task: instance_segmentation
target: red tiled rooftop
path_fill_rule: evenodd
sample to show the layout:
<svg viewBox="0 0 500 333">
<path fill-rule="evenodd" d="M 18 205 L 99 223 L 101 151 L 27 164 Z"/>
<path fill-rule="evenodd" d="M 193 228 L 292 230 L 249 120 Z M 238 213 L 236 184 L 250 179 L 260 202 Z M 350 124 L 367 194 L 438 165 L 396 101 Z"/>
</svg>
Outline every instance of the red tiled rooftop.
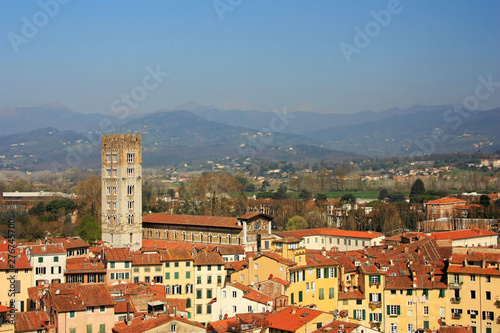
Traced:
<svg viewBox="0 0 500 333">
<path fill-rule="evenodd" d="M 136 252 L 132 254 L 133 261 L 132 265 L 135 266 L 140 266 L 157 265 L 161 265 L 160 256 L 158 253 L 154 253 L 148 254 Z"/>
<path fill-rule="evenodd" d="M 24 269 L 31 269 L 32 267 L 30 263 L 26 254 L 22 251 L 16 251 L 15 256 L 16 256 L 14 262 L 14 267 L 11 267 L 12 263 L 12 261 L 9 262 L 9 256 L 10 252 L 1 252 L 0 255 L 0 270 Z"/>
<path fill-rule="evenodd" d="M 327 228 L 320 228 L 316 229 L 311 229 L 288 231 L 276 232 L 277 235 L 284 238 L 289 237 L 296 237 L 302 238 L 306 236 L 322 235 L 342 237 L 371 239 L 383 236 L 381 233 L 375 232 L 355 231 Z"/>
<path fill-rule="evenodd" d="M 66 252 L 64 248 L 59 244 L 44 244 L 42 245 L 33 245 L 29 246 L 30 251 L 32 256 L 33 255 L 46 255 L 61 254 L 65 254 Z"/>
<path fill-rule="evenodd" d="M 294 332 L 313 320 L 323 313 L 323 312 L 307 308 L 301 308 L 294 306 L 289 306 L 276 313 L 269 314 L 267 318 L 268 324 L 270 328 L 286 331 Z"/>
<path fill-rule="evenodd" d="M 132 252 L 127 248 L 105 248 L 104 251 L 104 256 L 108 262 L 130 261 L 132 261 Z"/>
<path fill-rule="evenodd" d="M 120 298 L 115 298 L 115 302 L 114 309 L 115 314 L 122 314 L 127 313 L 128 310 L 131 314 L 132 314 L 136 311 L 132 303 L 122 297 L 118 297 Z M 129 304 L 129 306 L 127 310 L 127 308 L 127 304 Z"/>
<path fill-rule="evenodd" d="M 202 216 L 192 215 L 177 215 L 166 213 L 156 213 L 154 214 L 149 214 L 143 217 L 142 220 L 143 223 L 157 223 L 175 225 L 193 225 L 215 227 L 237 229 L 242 229 L 242 225 L 238 225 L 238 219 L 235 217 Z"/>
<path fill-rule="evenodd" d="M 72 249 L 85 247 L 89 249 L 90 245 L 79 237 L 77 236 L 75 237 L 53 237 L 48 239 L 49 242 L 56 244 L 62 244 L 62 246 L 66 249 Z"/>
<path fill-rule="evenodd" d="M 15 331 L 18 332 L 36 331 L 40 330 L 44 330 L 50 327 L 48 315 L 42 311 L 30 311 L 28 312 L 17 312 L 15 316 Z"/>
<path fill-rule="evenodd" d="M 365 297 L 362 292 L 357 289 L 350 290 L 348 287 L 346 293 L 345 290 L 339 290 L 338 294 L 338 298 L 339 300 L 358 299 L 364 299 Z"/>
<path fill-rule="evenodd" d="M 131 326 L 127 326 L 126 322 L 120 322 L 113 327 L 113 331 L 119 333 L 136 333 L 148 331 L 167 323 L 176 321 L 191 325 L 200 328 L 205 328 L 204 326 L 197 322 L 186 319 L 178 316 L 176 317 L 172 317 L 168 314 L 164 314 L 152 319 L 144 320 L 143 317 L 138 317 L 133 319 Z"/>
<path fill-rule="evenodd" d="M 498 233 L 486 230 L 478 229 L 466 229 L 462 230 L 459 230 L 439 232 L 432 233 L 429 237 L 437 240 L 448 239 L 454 240 L 459 239 L 466 239 L 479 237 L 492 236 L 498 236 Z"/>
<path fill-rule="evenodd" d="M 451 198 L 445 197 L 447 198 L 442 198 L 430 201 L 429 201 L 425 204 L 432 204 L 430 205 L 438 204 L 436 205 L 447 204 L 466 204 L 466 201 L 461 199 L 455 198 Z"/>
<path fill-rule="evenodd" d="M 71 258 L 67 259 L 66 264 L 66 269 L 65 274 L 70 274 L 88 272 L 101 272 L 105 273 L 106 269 L 101 261 L 93 261 L 85 257 L 79 258 Z"/>
</svg>

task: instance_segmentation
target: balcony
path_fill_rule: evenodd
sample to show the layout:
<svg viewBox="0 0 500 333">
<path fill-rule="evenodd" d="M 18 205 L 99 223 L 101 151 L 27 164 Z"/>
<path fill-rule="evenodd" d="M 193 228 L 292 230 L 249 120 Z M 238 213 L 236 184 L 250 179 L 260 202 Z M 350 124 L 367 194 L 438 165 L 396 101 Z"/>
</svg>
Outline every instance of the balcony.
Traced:
<svg viewBox="0 0 500 333">
<path fill-rule="evenodd" d="M 461 313 L 455 312 L 453 313 L 452 314 L 452 319 L 460 319 L 461 317 Z"/>
<path fill-rule="evenodd" d="M 369 303 L 370 308 L 373 310 L 376 308 L 381 308 L 381 301 L 373 301 Z"/>
<path fill-rule="evenodd" d="M 461 298 L 459 297 L 455 297 L 457 298 L 451 298 L 451 300 L 450 300 L 452 304 L 459 304 L 461 300 Z"/>
<path fill-rule="evenodd" d="M 460 289 L 462 288 L 462 284 L 460 283 L 449 283 L 449 288 L 452 289 Z"/>
</svg>

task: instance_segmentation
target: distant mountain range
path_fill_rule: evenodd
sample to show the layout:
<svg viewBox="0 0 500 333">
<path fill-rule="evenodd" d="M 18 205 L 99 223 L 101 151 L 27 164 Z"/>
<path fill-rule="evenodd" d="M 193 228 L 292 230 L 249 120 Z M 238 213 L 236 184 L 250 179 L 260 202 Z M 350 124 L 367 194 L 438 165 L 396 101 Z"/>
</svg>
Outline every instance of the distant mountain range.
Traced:
<svg viewBox="0 0 500 333">
<path fill-rule="evenodd" d="M 192 101 L 172 110 L 162 110 L 147 114 L 139 114 L 122 119 L 97 113 L 83 114 L 71 110 L 56 102 L 36 107 L 22 108 L 12 108 L 0 110 L 0 164 L 29 166 L 39 168 L 58 161 L 69 162 L 76 151 L 83 163 L 96 167 L 99 161 L 100 137 L 101 133 L 143 133 L 144 165 L 166 165 L 225 157 L 245 156 L 294 161 L 309 161 L 323 159 L 351 158 L 357 155 L 380 157 L 433 153 L 492 151 L 500 149 L 499 127 L 500 123 L 500 108 L 486 111 L 456 112 L 451 105 L 429 106 L 415 106 L 405 109 L 395 108 L 380 112 L 365 111 L 352 114 L 325 114 L 301 111 L 289 113 L 284 110 L 262 111 L 248 110 L 246 106 L 236 101 L 225 103 L 225 110 L 200 106 Z M 239 106 L 246 110 L 230 110 L 235 106 Z"/>
</svg>

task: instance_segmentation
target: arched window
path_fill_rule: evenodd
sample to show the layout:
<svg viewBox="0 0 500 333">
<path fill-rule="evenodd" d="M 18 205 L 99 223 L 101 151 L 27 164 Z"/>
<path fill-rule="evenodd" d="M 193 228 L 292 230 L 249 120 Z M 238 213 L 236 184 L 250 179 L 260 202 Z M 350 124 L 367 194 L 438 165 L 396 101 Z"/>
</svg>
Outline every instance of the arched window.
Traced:
<svg viewBox="0 0 500 333">
<path fill-rule="evenodd" d="M 186 234 L 183 230 L 182 235 L 183 241 L 186 241 Z"/>
<path fill-rule="evenodd" d="M 191 236 L 191 241 L 194 241 L 194 234 L 192 231 Z"/>
<path fill-rule="evenodd" d="M 218 243 L 221 244 L 222 242 L 222 237 L 219 233 L 218 238 Z"/>
<path fill-rule="evenodd" d="M 170 285 L 166 285 L 165 288 L 165 294 L 171 294 L 171 290 Z"/>
<path fill-rule="evenodd" d="M 209 237 L 209 243 L 212 243 L 212 235 L 210 232 Z"/>
<path fill-rule="evenodd" d="M 157 238 L 160 239 L 160 231 L 155 232 L 157 233 Z"/>
<path fill-rule="evenodd" d="M 200 232 L 200 242 L 203 242 L 203 234 L 204 233 Z"/>
<path fill-rule="evenodd" d="M 174 241 L 177 237 L 176 238 L 177 234 L 177 231 L 175 230 L 174 229 L 173 236 Z"/>
<path fill-rule="evenodd" d="M 185 306 L 186 308 L 190 308 L 192 307 L 191 300 L 192 299 L 188 298 L 186 300 Z"/>
<path fill-rule="evenodd" d="M 129 236 L 130 236 L 130 242 L 132 245 L 133 241 L 133 235 L 131 232 Z"/>
<path fill-rule="evenodd" d="M 168 239 L 168 230 L 165 230 L 165 239 Z"/>
<path fill-rule="evenodd" d="M 228 240 L 228 244 L 231 244 L 231 236 L 229 233 L 227 236 Z"/>
<path fill-rule="evenodd" d="M 191 284 L 186 284 L 185 289 L 185 293 L 188 294 L 192 293 L 193 291 L 193 285 Z"/>
</svg>

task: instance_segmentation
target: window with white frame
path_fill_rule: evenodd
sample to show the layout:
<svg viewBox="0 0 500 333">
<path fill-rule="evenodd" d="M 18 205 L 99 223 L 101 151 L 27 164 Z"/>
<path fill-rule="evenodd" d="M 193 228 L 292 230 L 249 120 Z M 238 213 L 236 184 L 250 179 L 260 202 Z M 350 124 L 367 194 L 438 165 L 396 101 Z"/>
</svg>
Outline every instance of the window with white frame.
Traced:
<svg viewBox="0 0 500 333">
<path fill-rule="evenodd" d="M 311 281 L 311 291 L 314 292 L 316 291 L 315 284 L 314 280 L 312 283 Z"/>
<path fill-rule="evenodd" d="M 473 274 L 471 275 L 470 276 L 470 281 L 475 281 L 476 280 L 475 277 L 477 277 Z"/>
<path fill-rule="evenodd" d="M 111 201 L 107 201 L 107 208 L 108 210 L 111 209 Z"/>
<path fill-rule="evenodd" d="M 397 316 L 398 314 L 398 310 L 397 312 L 398 306 L 396 305 L 389 305 L 389 315 L 393 316 Z"/>
<path fill-rule="evenodd" d="M 113 157 L 113 162 L 116 163 L 118 162 L 118 154 L 116 153 L 112 153 Z"/>
<path fill-rule="evenodd" d="M 117 193 L 117 187 L 115 184 L 113 187 L 112 185 L 113 193 L 115 196 Z"/>
<path fill-rule="evenodd" d="M 237 306 L 233 306 L 232 309 L 234 314 L 235 313 L 237 312 Z"/>
<path fill-rule="evenodd" d="M 363 316 L 363 310 L 359 309 L 358 308 L 355 312 L 355 319 L 360 320 L 362 320 Z"/>
<path fill-rule="evenodd" d="M 235 291 L 232 292 L 232 297 L 235 298 L 237 297 L 237 292 Z"/>
<path fill-rule="evenodd" d="M 245 280 L 244 275 L 245 274 L 241 274 L 240 276 L 240 280 L 243 282 Z"/>
<path fill-rule="evenodd" d="M 133 224 L 134 222 L 134 214 L 129 214 L 128 217 L 128 222 L 129 224 Z"/>
<path fill-rule="evenodd" d="M 111 169 L 112 168 L 106 168 L 106 174 L 109 179 L 112 175 L 111 170 Z"/>
<path fill-rule="evenodd" d="M 112 191 L 111 193 L 111 186 L 106 186 L 107 194 L 110 195 L 111 195 Z"/>
<path fill-rule="evenodd" d="M 106 159 L 107 163 L 110 163 L 111 161 L 111 153 L 106 153 Z"/>
<path fill-rule="evenodd" d="M 446 313 L 445 308 L 446 307 L 440 307 L 440 316 L 444 317 Z"/>
<path fill-rule="evenodd" d="M 176 333 L 176 323 L 172 323 L 170 327 L 171 329 L 171 333 Z"/>
<path fill-rule="evenodd" d="M 117 201 L 113 201 L 112 204 L 113 202 L 113 209 L 116 210 L 117 208 Z"/>
<path fill-rule="evenodd" d="M 413 323 L 411 323 L 407 325 L 408 332 L 410 333 L 414 331 L 414 328 Z"/>
<path fill-rule="evenodd" d="M 133 163 L 135 158 L 135 153 L 127 153 L 127 162 L 129 163 Z"/>
<path fill-rule="evenodd" d="M 306 292 L 309 292 L 310 290 L 310 286 L 309 282 L 306 282 Z"/>
<path fill-rule="evenodd" d="M 133 210 L 134 208 L 134 200 L 129 200 L 128 203 L 128 208 L 129 210 Z"/>
<path fill-rule="evenodd" d="M 429 307 L 428 306 L 424 306 L 423 309 L 424 316 L 425 315 L 429 315 Z"/>
<path fill-rule="evenodd" d="M 397 327 L 397 323 L 391 323 L 390 328 L 390 332 L 393 333 L 397 333 L 398 331 Z"/>
<path fill-rule="evenodd" d="M 382 314 L 380 313 L 373 313 L 371 314 L 372 320 L 372 322 L 380 322 L 382 318 Z"/>
<path fill-rule="evenodd" d="M 304 272 L 305 271 L 301 270 L 297 272 L 298 274 L 297 281 L 304 281 Z"/>
<path fill-rule="evenodd" d="M 308 273 L 309 275 L 313 274 L 313 268 L 311 267 L 308 268 Z"/>
<path fill-rule="evenodd" d="M 127 176 L 130 177 L 134 177 L 135 169 L 134 167 L 128 167 L 127 170 Z"/>
<path fill-rule="evenodd" d="M 117 168 L 114 168 L 112 169 L 113 173 L 113 177 L 116 177 L 114 178 L 118 177 L 118 172 Z"/>
<path fill-rule="evenodd" d="M 330 267 L 329 270 L 329 277 L 331 278 L 335 277 L 335 267 Z M 347 275 L 346 278 L 347 281 L 351 280 L 350 279 L 350 275 Z"/>
</svg>

